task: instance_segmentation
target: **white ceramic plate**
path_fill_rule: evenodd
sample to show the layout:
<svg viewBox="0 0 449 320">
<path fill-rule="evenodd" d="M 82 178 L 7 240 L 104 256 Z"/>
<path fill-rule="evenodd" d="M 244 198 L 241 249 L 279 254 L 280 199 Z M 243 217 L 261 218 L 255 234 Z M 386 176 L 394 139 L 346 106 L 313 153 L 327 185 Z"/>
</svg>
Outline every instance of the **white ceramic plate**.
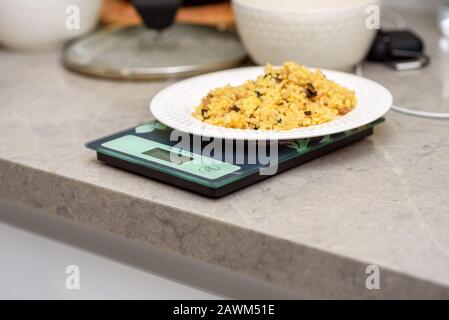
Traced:
<svg viewBox="0 0 449 320">
<path fill-rule="evenodd" d="M 157 120 L 174 129 L 184 132 L 202 136 L 227 139 L 246 140 L 286 140 L 308 138 L 328 135 L 346 131 L 363 126 L 376 120 L 385 114 L 390 108 L 393 101 L 390 92 L 382 86 L 370 80 L 350 74 L 335 71 L 323 70 L 327 78 L 355 91 L 358 99 L 358 103 L 355 109 L 346 115 L 327 123 L 314 126 L 282 131 L 270 131 L 226 128 L 207 124 L 195 118 L 191 115 L 195 107 L 199 104 L 202 97 L 206 96 L 211 89 L 229 84 L 238 85 L 249 79 L 255 79 L 258 75 L 263 74 L 263 67 L 250 67 L 216 72 L 192 78 L 178 82 L 160 91 L 151 101 L 150 109 Z"/>
</svg>

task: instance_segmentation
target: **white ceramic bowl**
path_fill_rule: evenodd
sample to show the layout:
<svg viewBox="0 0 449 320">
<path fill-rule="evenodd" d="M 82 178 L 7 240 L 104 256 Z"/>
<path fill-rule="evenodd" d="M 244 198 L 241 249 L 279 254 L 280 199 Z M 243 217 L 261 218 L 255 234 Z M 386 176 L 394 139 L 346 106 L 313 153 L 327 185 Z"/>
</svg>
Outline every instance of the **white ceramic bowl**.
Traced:
<svg viewBox="0 0 449 320">
<path fill-rule="evenodd" d="M 13 49 L 48 49 L 60 46 L 66 41 L 91 31 L 97 25 L 102 0 L 0 0 L 0 44 Z M 67 28 L 67 20 L 73 16 L 71 8 L 66 11 L 69 6 L 76 6 L 79 10 L 80 23 L 79 28 Z"/>
<path fill-rule="evenodd" d="M 364 59 L 376 34 L 376 30 L 367 28 L 366 21 L 371 17 L 367 11 L 369 7 L 375 5 L 380 8 L 381 0 L 239 0 L 233 0 L 233 6 L 236 17 L 238 32 L 247 50 L 255 62 L 261 65 L 268 63 L 281 64 L 287 60 L 292 60 L 310 67 L 344 70 L 348 70 Z"/>
</svg>

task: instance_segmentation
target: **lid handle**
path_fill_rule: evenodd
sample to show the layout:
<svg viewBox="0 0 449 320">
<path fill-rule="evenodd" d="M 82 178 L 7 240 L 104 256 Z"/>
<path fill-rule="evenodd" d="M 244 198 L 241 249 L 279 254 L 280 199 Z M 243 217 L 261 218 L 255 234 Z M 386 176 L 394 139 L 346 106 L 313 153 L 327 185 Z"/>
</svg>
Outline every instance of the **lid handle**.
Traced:
<svg viewBox="0 0 449 320">
<path fill-rule="evenodd" d="M 132 0 L 132 2 L 139 14 L 143 20 L 146 27 L 154 30 L 160 31 L 171 26 L 173 23 L 175 16 L 177 10 L 181 5 L 182 0 Z"/>
</svg>

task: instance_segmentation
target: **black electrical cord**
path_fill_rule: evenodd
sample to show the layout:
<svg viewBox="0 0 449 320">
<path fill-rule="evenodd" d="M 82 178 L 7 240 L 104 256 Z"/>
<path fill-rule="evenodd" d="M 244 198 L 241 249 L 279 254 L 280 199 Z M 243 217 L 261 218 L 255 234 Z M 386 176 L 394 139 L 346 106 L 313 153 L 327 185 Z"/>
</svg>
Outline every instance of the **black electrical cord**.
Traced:
<svg viewBox="0 0 449 320">
<path fill-rule="evenodd" d="M 390 108 L 394 111 L 409 115 L 426 118 L 443 119 L 449 119 L 449 113 L 443 113 L 415 110 L 394 105 Z M 384 9 L 382 13 L 385 19 L 391 23 L 396 30 L 404 30 L 406 27 L 406 23 L 404 19 L 398 14 L 391 10 Z M 355 72 L 358 76 L 363 76 L 363 69 L 361 64 L 356 67 Z"/>
</svg>

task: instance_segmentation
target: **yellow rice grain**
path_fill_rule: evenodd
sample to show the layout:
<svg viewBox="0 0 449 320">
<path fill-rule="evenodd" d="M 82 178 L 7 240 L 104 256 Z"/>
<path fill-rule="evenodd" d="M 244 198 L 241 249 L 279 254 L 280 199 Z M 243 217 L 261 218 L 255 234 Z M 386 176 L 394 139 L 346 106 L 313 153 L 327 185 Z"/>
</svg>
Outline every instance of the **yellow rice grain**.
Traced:
<svg viewBox="0 0 449 320">
<path fill-rule="evenodd" d="M 321 71 L 313 71 L 293 62 L 285 62 L 278 70 L 268 63 L 263 75 L 258 76 L 256 80 L 248 80 L 244 84 L 234 87 L 229 85 L 211 90 L 196 108 L 192 115 L 196 118 L 209 124 L 231 128 L 262 130 L 285 130 L 316 125 L 331 121 L 353 110 L 357 103 L 355 92 L 341 86 L 333 81 L 327 79 Z"/>
</svg>

